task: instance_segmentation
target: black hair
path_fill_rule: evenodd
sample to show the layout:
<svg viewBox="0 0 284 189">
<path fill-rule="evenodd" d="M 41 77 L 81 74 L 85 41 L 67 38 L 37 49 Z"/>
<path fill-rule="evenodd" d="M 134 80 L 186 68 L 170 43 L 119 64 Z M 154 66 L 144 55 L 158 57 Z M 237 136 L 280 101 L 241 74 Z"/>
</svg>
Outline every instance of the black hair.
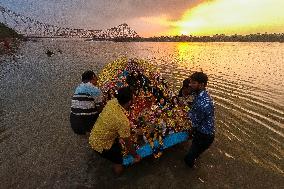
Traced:
<svg viewBox="0 0 284 189">
<path fill-rule="evenodd" d="M 118 101 L 121 105 L 125 104 L 132 100 L 133 96 L 133 92 L 130 87 L 123 87 L 119 89 L 117 93 L 116 97 Z"/>
<path fill-rule="evenodd" d="M 87 71 L 85 71 L 82 75 L 82 82 L 86 83 L 90 81 L 95 77 L 96 77 L 96 75 L 93 71 L 89 70 Z"/>
<path fill-rule="evenodd" d="M 179 103 L 179 99 L 178 96 L 172 96 L 171 100 L 173 104 L 174 100 L 174 99 L 178 99 L 177 100 Z"/>
<path fill-rule="evenodd" d="M 190 79 L 188 78 L 186 78 L 183 82 L 183 87 L 182 85 L 183 89 L 185 87 L 189 87 L 190 83 Z"/>
<path fill-rule="evenodd" d="M 179 104 L 179 100 L 178 96 L 173 96 L 171 99 L 171 103 L 170 107 L 173 108 L 177 105 Z M 178 100 L 177 101 L 177 104 L 174 103 L 174 99 Z"/>
<path fill-rule="evenodd" d="M 190 94 L 192 90 L 192 89 L 190 85 L 190 78 L 185 78 L 187 79 L 184 79 L 182 87 L 179 92 L 178 97 L 183 97 L 183 91 L 186 90 L 190 90 Z"/>
<path fill-rule="evenodd" d="M 196 72 L 194 73 L 190 76 L 190 79 L 193 81 L 195 81 L 199 83 L 203 83 L 204 85 L 205 86 L 206 86 L 208 81 L 208 77 L 205 73 L 201 72 Z"/>
<path fill-rule="evenodd" d="M 165 97 L 167 96 L 161 95 L 156 98 L 157 99 L 157 103 L 159 103 L 161 99 L 164 99 L 164 104 L 168 103 L 169 100 Z"/>
</svg>

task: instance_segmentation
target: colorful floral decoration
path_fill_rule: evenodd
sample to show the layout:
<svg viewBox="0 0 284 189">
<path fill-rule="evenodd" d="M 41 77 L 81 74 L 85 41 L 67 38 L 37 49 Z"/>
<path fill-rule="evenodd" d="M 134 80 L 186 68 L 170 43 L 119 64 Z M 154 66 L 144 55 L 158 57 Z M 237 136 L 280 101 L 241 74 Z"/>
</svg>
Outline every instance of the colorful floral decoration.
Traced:
<svg viewBox="0 0 284 189">
<path fill-rule="evenodd" d="M 98 83 L 104 94 L 106 101 L 114 98 L 118 89 L 125 86 L 130 86 L 134 92 L 134 96 L 133 103 L 129 112 L 128 116 L 131 123 L 131 138 L 135 145 L 138 153 L 142 158 L 151 154 L 156 158 L 160 157 L 164 149 L 171 146 L 184 141 L 188 138 L 188 134 L 191 130 L 191 126 L 186 114 L 191 108 L 183 103 L 179 103 L 178 97 L 173 96 L 174 92 L 170 91 L 167 83 L 165 79 L 161 77 L 157 70 L 153 65 L 146 61 L 137 59 L 120 58 L 107 65 L 98 76 Z M 123 142 L 121 142 L 124 150 L 124 165 L 132 164 L 133 158 L 129 156 Z"/>
</svg>

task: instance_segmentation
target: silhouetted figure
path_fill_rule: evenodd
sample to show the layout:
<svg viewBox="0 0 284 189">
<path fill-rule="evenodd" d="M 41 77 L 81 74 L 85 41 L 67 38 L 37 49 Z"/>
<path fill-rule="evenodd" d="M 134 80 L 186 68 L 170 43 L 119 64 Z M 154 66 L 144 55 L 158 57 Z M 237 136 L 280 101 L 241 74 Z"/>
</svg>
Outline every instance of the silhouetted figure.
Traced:
<svg viewBox="0 0 284 189">
<path fill-rule="evenodd" d="M 185 96 L 190 95 L 191 91 L 190 84 L 190 80 L 191 79 L 187 78 L 183 81 L 183 85 L 179 92 L 178 97 L 182 97 Z"/>
</svg>

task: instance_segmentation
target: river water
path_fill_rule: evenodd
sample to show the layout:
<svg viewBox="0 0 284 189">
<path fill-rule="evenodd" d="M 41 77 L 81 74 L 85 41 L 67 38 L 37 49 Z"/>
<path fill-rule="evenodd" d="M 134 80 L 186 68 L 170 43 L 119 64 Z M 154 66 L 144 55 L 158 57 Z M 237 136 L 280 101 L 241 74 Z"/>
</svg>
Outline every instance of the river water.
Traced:
<svg viewBox="0 0 284 189">
<path fill-rule="evenodd" d="M 94 187 L 107 188 L 114 184 L 118 187 L 125 188 L 141 188 L 176 187 L 185 188 L 190 185 L 194 188 L 236 188 L 283 187 L 284 163 L 283 159 L 284 155 L 284 43 L 124 43 L 102 42 L 88 42 L 81 40 L 51 39 L 41 39 L 37 41 L 22 42 L 14 55 L 4 55 L 0 57 L 0 147 L 1 151 L 0 160 L 0 177 L 5 188 L 13 187 L 36 188 L 63 188 Z M 174 91 L 179 89 L 183 80 L 193 72 L 201 70 L 208 74 L 209 78 L 208 90 L 214 99 L 216 108 L 216 125 L 217 131 L 215 143 L 209 150 L 202 155 L 196 174 L 192 171 L 188 173 L 183 164 L 182 159 L 186 152 L 187 148 L 172 149 L 159 160 L 148 160 L 128 169 L 123 177 L 114 179 L 107 168 L 111 165 L 92 153 L 85 138 L 76 136 L 70 129 L 68 117 L 70 108 L 70 98 L 76 86 L 80 81 L 80 74 L 89 68 L 99 73 L 105 64 L 123 56 L 145 59 L 156 66 L 167 80 Z M 56 53 L 50 57 L 44 53 L 49 50 Z M 267 182 L 258 180 L 267 178 Z M 155 183 L 163 181 L 164 185 Z M 132 182 L 137 186 L 128 184 Z M 162 167 L 164 171 L 158 169 Z"/>
</svg>

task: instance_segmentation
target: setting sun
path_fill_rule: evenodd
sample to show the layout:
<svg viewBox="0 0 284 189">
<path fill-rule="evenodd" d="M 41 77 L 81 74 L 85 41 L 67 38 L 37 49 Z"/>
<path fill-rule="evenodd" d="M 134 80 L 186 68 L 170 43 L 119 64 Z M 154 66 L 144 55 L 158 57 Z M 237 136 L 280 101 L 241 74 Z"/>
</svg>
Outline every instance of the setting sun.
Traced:
<svg viewBox="0 0 284 189">
<path fill-rule="evenodd" d="M 193 35 L 198 36 L 207 35 L 224 34 L 229 35 L 238 34 L 243 35 L 241 34 L 271 33 L 284 33 L 284 14 L 283 10 L 284 4 L 284 0 L 208 0 L 206 1 L 201 1 L 193 6 L 190 6 L 181 11 L 179 16 L 175 16 L 171 15 L 170 11 L 166 13 L 149 16 L 145 16 L 133 18 L 129 23 L 136 28 L 140 29 L 140 34 L 145 37 L 154 36 L 163 36 L 168 35 L 172 36 L 179 35 Z"/>
</svg>

